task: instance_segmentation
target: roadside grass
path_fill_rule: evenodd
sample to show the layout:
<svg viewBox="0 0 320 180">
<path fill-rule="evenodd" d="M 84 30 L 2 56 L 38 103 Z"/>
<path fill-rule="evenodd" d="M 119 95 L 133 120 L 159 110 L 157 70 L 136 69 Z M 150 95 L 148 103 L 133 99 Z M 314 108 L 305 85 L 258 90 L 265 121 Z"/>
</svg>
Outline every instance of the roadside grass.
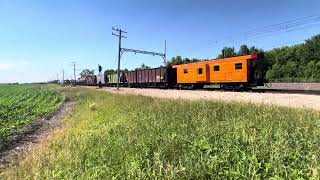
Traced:
<svg viewBox="0 0 320 180">
<path fill-rule="evenodd" d="M 76 110 L 73 116 L 66 119 L 66 125 L 64 129 L 58 131 L 49 142 L 38 147 L 29 155 L 14 166 L 4 171 L 0 176 L 4 179 L 210 179 L 247 179 L 310 178 L 319 179 L 320 161 L 320 114 L 312 111 L 246 104 L 205 101 L 200 102 L 188 101 L 166 100 L 140 96 L 118 95 L 87 89 L 69 89 L 66 93 L 74 97 L 77 102 Z"/>
</svg>

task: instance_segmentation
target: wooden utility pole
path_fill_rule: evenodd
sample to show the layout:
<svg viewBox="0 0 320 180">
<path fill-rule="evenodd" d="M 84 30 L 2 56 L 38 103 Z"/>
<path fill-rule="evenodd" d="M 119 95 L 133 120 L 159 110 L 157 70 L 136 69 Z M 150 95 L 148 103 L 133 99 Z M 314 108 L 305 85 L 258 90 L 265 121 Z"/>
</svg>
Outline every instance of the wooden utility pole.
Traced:
<svg viewBox="0 0 320 180">
<path fill-rule="evenodd" d="M 167 62 L 166 57 L 167 59 L 167 52 L 166 41 L 165 39 L 165 44 L 164 55 L 163 60 L 164 58 L 164 65 L 166 68 Z"/>
<path fill-rule="evenodd" d="M 62 83 L 64 86 L 64 75 L 65 77 L 64 68 L 62 71 Z"/>
<path fill-rule="evenodd" d="M 74 78 L 74 86 L 76 86 L 76 62 L 70 62 L 73 64 Z"/>
</svg>

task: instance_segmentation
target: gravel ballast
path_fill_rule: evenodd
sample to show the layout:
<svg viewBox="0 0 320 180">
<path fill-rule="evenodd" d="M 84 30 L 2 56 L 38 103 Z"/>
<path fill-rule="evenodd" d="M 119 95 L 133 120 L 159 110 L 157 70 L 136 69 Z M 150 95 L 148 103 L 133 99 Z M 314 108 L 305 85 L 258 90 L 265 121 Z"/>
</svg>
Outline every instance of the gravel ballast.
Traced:
<svg viewBox="0 0 320 180">
<path fill-rule="evenodd" d="M 140 95 L 160 98 L 177 99 L 200 100 L 215 100 L 233 102 L 231 101 L 242 102 L 260 104 L 273 105 L 297 108 L 305 108 L 320 111 L 320 96 L 316 95 L 295 94 L 275 93 L 263 93 L 241 92 L 231 92 L 211 91 L 207 91 L 177 90 L 171 89 L 167 90 L 161 89 L 149 89 L 127 88 L 120 88 L 119 92 L 116 88 L 108 88 L 110 87 L 101 89 L 102 90 L 114 93 L 123 94 L 127 94 Z"/>
</svg>

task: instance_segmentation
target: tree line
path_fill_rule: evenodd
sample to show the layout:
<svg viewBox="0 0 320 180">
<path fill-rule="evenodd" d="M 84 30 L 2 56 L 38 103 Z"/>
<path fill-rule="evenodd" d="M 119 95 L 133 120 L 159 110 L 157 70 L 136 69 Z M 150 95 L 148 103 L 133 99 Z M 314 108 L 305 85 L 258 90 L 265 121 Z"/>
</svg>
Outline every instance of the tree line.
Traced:
<svg viewBox="0 0 320 180">
<path fill-rule="evenodd" d="M 288 47 L 289 46 L 278 48 L 276 48 L 266 52 L 266 61 L 268 64 L 267 74 L 267 78 L 274 81 L 299 82 L 320 82 L 320 34 L 307 40 L 303 43 Z"/>
</svg>

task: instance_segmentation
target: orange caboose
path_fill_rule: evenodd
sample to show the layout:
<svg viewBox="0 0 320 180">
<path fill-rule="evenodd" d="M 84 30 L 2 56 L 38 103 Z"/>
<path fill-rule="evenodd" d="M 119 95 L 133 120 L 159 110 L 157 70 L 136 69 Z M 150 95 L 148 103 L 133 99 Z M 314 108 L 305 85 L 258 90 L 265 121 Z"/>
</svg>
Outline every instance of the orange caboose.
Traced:
<svg viewBox="0 0 320 180">
<path fill-rule="evenodd" d="M 194 88 L 203 88 L 204 85 L 209 84 L 220 84 L 221 87 L 225 89 L 238 89 L 255 86 L 263 85 L 265 81 L 264 74 L 261 63 L 263 58 L 263 54 L 255 54 L 251 55 L 241 56 L 199 62 L 187 64 L 177 65 L 173 66 L 177 71 L 177 83 L 179 87 L 184 87 L 188 86 Z"/>
</svg>

